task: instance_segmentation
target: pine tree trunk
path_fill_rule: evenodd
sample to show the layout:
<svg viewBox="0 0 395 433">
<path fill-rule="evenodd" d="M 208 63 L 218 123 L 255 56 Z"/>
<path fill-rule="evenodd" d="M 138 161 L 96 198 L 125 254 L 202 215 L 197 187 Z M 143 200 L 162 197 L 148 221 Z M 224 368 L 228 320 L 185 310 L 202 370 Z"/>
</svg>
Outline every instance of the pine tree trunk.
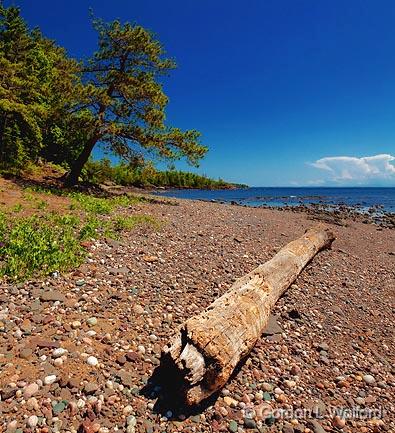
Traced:
<svg viewBox="0 0 395 433">
<path fill-rule="evenodd" d="M 95 145 L 100 138 L 96 135 L 87 142 L 82 151 L 72 166 L 70 171 L 67 175 L 64 182 L 65 186 L 73 186 L 77 184 L 80 175 L 84 166 L 88 160 Z"/>
<path fill-rule="evenodd" d="M 236 281 L 228 291 L 214 302 L 202 313 L 187 320 L 181 327 L 173 338 L 163 350 L 162 359 L 162 366 L 176 372 L 175 383 L 182 382 L 180 391 L 188 405 L 197 404 L 221 388 L 227 382 L 240 360 L 248 355 L 266 327 L 271 310 L 279 298 L 294 281 L 305 266 L 320 250 L 329 247 L 334 239 L 332 232 L 321 226 L 309 230 L 301 237 L 282 248 L 272 259 Z"/>
</svg>

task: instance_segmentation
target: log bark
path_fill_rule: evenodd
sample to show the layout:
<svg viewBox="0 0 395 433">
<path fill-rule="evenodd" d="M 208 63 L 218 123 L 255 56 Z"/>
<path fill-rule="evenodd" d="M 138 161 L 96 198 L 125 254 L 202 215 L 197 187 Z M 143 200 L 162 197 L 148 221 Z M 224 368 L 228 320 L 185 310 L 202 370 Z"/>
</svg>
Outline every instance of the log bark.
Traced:
<svg viewBox="0 0 395 433">
<path fill-rule="evenodd" d="M 321 225 L 307 231 L 302 237 L 289 243 L 283 248 L 269 261 L 259 266 L 248 274 L 236 281 L 226 293 L 211 304 L 204 312 L 187 320 L 162 351 L 162 365 L 170 367 L 171 371 L 175 371 L 182 385 L 180 390 L 187 404 L 194 405 L 205 399 L 225 385 L 237 365 L 252 349 L 266 327 L 270 313 L 276 302 L 297 277 L 304 267 L 320 250 L 330 247 L 335 237 L 330 230 Z"/>
</svg>

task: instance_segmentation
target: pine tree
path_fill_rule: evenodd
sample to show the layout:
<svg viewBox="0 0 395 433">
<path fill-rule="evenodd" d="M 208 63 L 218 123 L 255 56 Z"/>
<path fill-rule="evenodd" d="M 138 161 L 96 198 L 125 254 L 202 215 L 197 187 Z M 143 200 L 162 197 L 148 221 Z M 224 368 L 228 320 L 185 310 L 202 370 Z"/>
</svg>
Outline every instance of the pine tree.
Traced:
<svg viewBox="0 0 395 433">
<path fill-rule="evenodd" d="M 51 41 L 43 37 L 39 30 L 30 31 L 21 16 L 18 8 L 13 7 L 5 8 L 0 2 L 0 164 L 18 167 L 30 160 L 35 160 L 40 156 L 55 155 L 58 149 L 54 148 L 63 143 L 64 148 L 70 149 L 70 138 L 72 129 L 70 112 L 81 100 L 83 93 L 83 87 L 79 79 L 80 68 L 77 62 L 68 58 L 64 50 Z M 72 116 L 76 119 L 87 114 L 82 112 Z"/>
<path fill-rule="evenodd" d="M 182 131 L 177 128 L 167 127 L 164 122 L 165 118 L 164 110 L 168 100 L 162 89 L 159 78 L 175 67 L 174 61 L 164 58 L 164 51 L 161 45 L 150 32 L 139 26 L 127 23 L 123 25 L 118 21 L 106 24 L 100 20 L 95 20 L 94 25 L 99 35 L 99 48 L 85 69 L 85 81 L 89 95 L 89 104 L 81 104 L 84 109 L 89 108 L 93 119 L 86 126 L 86 139 L 82 150 L 71 169 L 66 183 L 75 184 L 96 143 L 100 142 L 106 144 L 110 151 L 126 159 L 135 157 L 143 148 L 152 154 L 169 159 L 186 158 L 195 165 L 208 150 L 198 142 L 199 134 L 196 130 Z"/>
</svg>

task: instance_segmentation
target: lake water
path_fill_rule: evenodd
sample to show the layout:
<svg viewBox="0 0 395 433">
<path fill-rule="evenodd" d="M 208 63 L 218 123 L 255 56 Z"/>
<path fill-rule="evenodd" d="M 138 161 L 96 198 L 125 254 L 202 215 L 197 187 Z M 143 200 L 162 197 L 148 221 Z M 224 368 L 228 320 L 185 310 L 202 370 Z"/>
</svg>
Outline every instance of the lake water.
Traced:
<svg viewBox="0 0 395 433">
<path fill-rule="evenodd" d="M 308 204 L 345 205 L 359 208 L 363 211 L 372 207 L 381 206 L 383 211 L 395 213 L 395 188 L 369 188 L 357 187 L 353 188 L 297 187 L 253 187 L 247 189 L 225 190 L 191 190 L 185 189 L 165 191 L 158 193 L 163 196 L 174 197 L 184 199 L 196 199 L 209 201 L 213 200 L 223 202 L 235 202 L 242 205 L 253 206 L 278 206 Z"/>
</svg>

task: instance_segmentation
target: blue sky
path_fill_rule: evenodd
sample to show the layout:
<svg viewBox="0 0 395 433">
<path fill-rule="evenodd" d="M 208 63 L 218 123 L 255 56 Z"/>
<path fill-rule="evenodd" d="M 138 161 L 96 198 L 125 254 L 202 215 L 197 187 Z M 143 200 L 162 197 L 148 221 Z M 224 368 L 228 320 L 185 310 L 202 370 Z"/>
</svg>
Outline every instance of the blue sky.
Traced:
<svg viewBox="0 0 395 433">
<path fill-rule="evenodd" d="M 316 185 L 372 185 L 395 186 L 395 1 L 335 0 L 324 2 L 313 0 L 238 0 L 174 0 L 170 1 L 82 0 L 15 0 L 4 2 L 21 6 L 23 15 L 31 26 L 39 26 L 45 34 L 67 48 L 70 55 L 80 58 L 87 56 L 96 49 L 96 36 L 90 25 L 88 8 L 92 7 L 96 16 L 109 20 L 117 18 L 138 23 L 153 30 L 163 43 L 170 57 L 175 58 L 179 66 L 165 83 L 165 89 L 170 98 L 167 114 L 168 124 L 187 129 L 192 128 L 202 131 L 202 141 L 211 148 L 197 172 L 255 186 Z M 187 165 L 181 162 L 178 167 L 185 169 Z"/>
</svg>

